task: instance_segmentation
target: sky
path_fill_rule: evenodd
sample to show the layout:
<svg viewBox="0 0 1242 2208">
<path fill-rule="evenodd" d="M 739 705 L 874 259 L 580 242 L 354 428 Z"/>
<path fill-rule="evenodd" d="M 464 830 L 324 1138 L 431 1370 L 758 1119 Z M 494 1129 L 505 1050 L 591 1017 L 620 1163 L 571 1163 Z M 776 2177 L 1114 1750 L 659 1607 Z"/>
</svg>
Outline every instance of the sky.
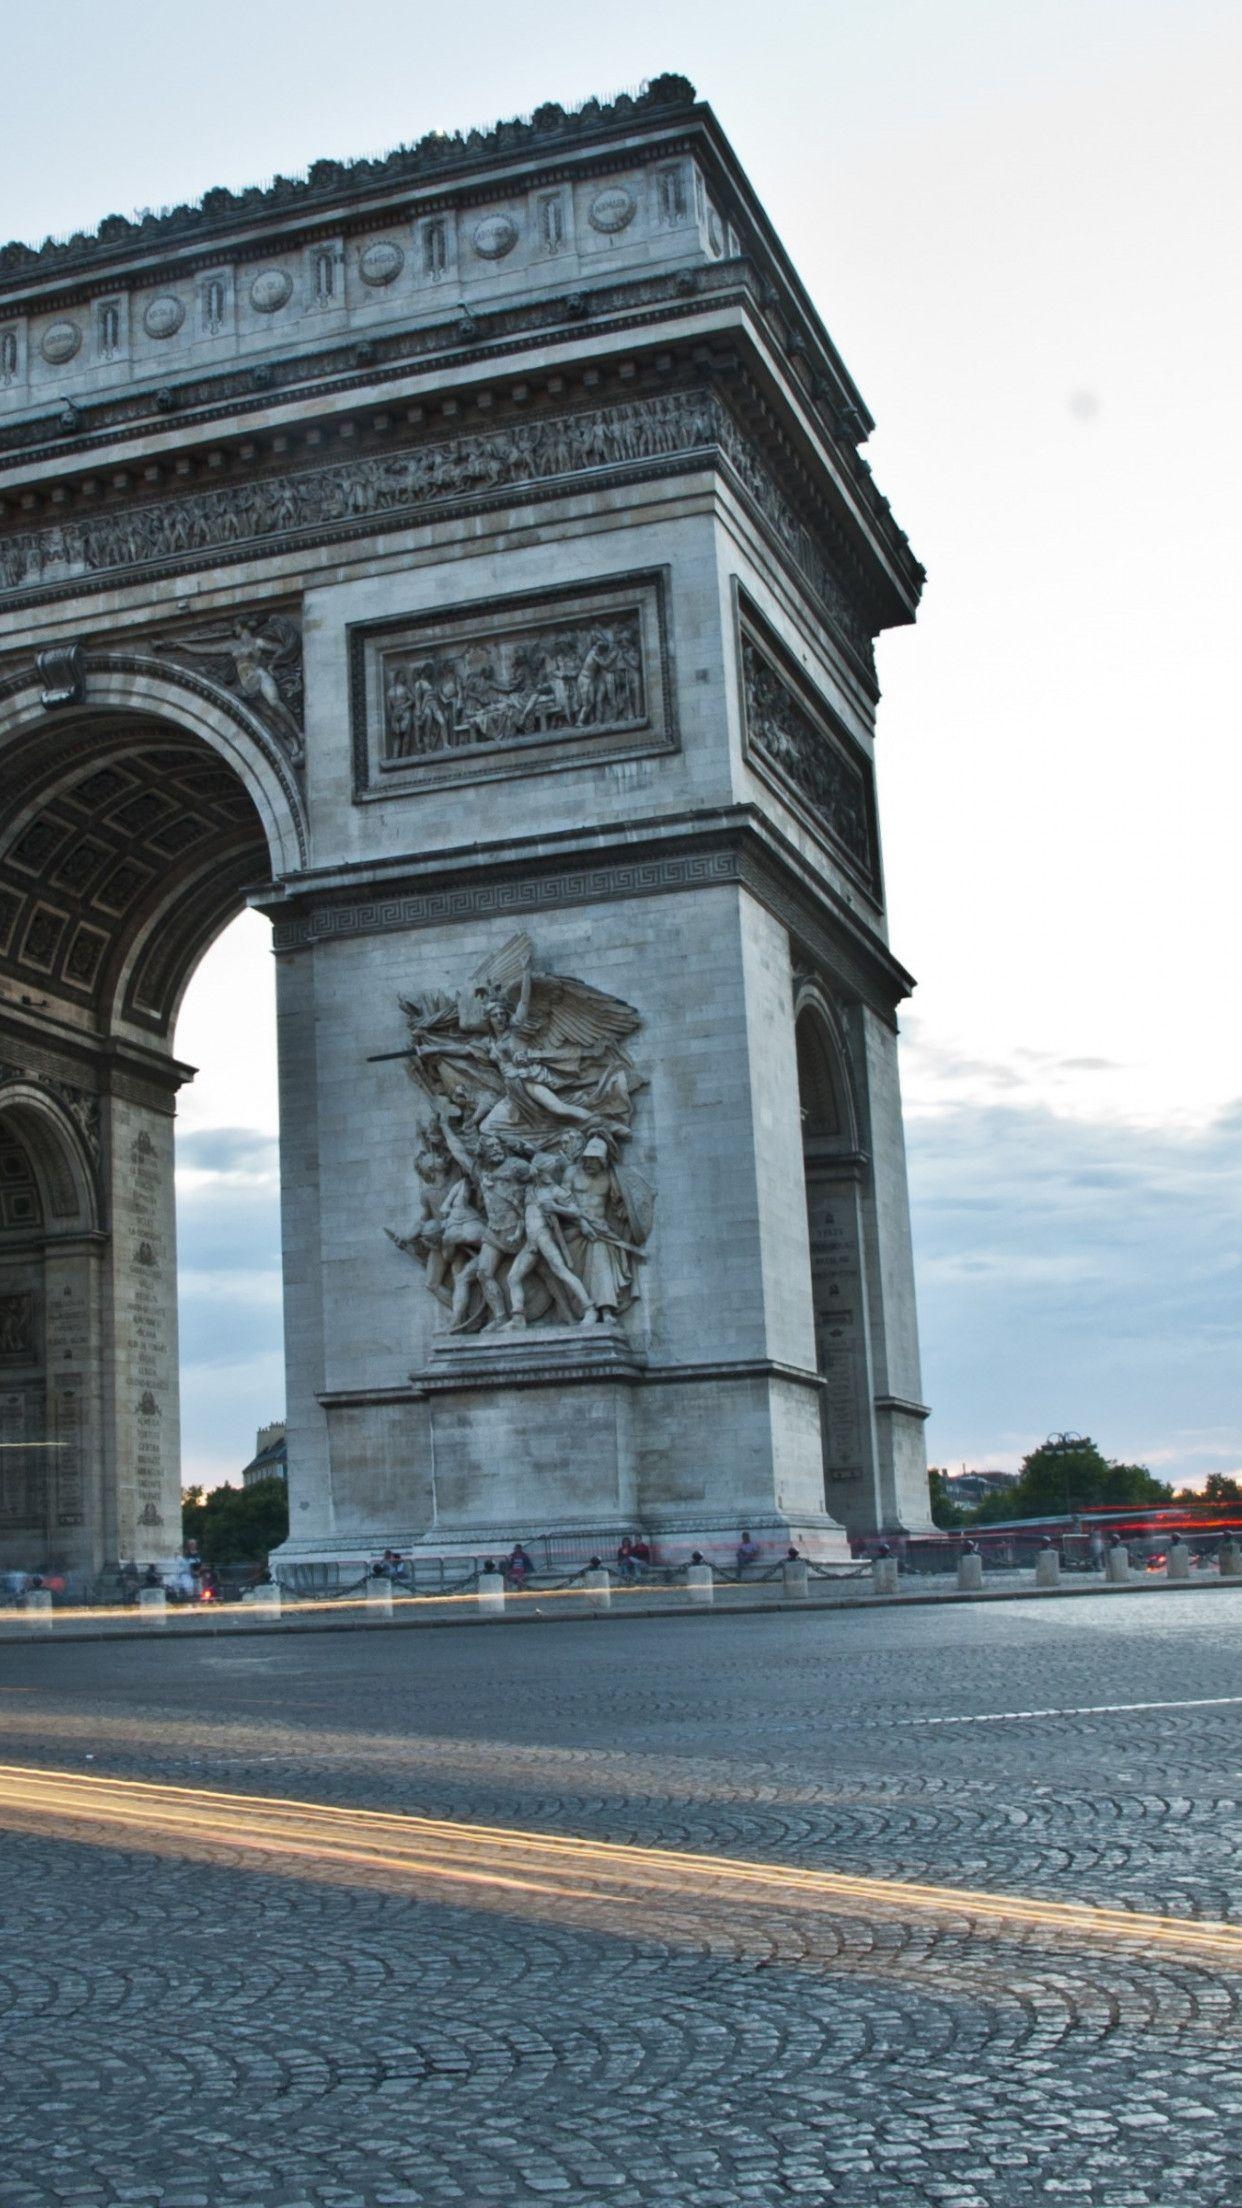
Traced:
<svg viewBox="0 0 1242 2208">
<path fill-rule="evenodd" d="M 1242 13 L 1212 0 L 720 0 L 709 10 L 672 0 L 598 12 L 545 0 L 536 17 L 482 0 L 460 14 L 394 0 L 215 0 L 211 10 L 171 10 L 150 0 L 51 0 L 5 18 L 8 81 L 37 87 L 56 53 L 56 101 L 13 100 L 0 143 L 0 232 L 30 239 L 398 143 L 683 71 L 714 105 L 879 424 L 867 455 L 930 574 L 919 624 L 881 639 L 878 768 L 893 946 L 920 983 L 903 1016 L 903 1064 L 931 1461 L 1010 1468 L 1048 1431 L 1074 1428 L 1180 1482 L 1242 1467 L 1236 1344 L 1242 1319 L 1242 1081 L 1238 1060 L 1237 824 L 1242 806 L 1234 523 L 1242 477 L 1235 385 L 1242 333 L 1236 267 Z M 272 978 L 265 924 L 248 915 L 210 953 L 186 998 L 176 1050 L 203 1070 L 184 1100 L 178 1157 L 186 1478 L 234 1474 L 282 1396 Z"/>
</svg>

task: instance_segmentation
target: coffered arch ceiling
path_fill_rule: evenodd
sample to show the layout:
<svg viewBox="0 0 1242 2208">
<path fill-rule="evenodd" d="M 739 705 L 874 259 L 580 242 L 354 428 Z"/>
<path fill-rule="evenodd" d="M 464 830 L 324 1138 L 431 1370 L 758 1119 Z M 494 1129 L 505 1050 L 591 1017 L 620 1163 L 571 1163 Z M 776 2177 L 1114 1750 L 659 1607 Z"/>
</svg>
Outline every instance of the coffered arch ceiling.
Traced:
<svg viewBox="0 0 1242 2208">
<path fill-rule="evenodd" d="M 107 1034 L 121 1021 L 160 1039 L 169 1036 L 182 992 L 200 956 L 220 929 L 271 876 L 268 843 L 255 805 L 236 772 L 202 739 L 150 715 L 119 713 L 39 727 L 8 746 L 0 760 L 0 972 L 26 1001 L 72 1008 Z"/>
</svg>

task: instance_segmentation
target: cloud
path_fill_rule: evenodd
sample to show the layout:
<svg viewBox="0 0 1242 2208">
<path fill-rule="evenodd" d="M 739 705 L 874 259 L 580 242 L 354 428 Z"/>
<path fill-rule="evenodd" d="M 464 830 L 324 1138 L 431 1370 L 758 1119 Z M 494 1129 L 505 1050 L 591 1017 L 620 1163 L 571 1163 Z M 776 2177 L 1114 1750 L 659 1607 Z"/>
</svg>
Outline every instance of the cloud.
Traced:
<svg viewBox="0 0 1242 2208">
<path fill-rule="evenodd" d="M 908 1130 L 925 1390 L 934 1407 L 928 1442 L 933 1461 L 1006 1464 L 1054 1430 L 1090 1431 L 1107 1454 L 1157 1463 L 1164 1477 L 1196 1477 L 1242 1458 L 1242 1420 L 1237 1409 L 1236 1344 L 1242 1321 L 1242 1126 L 1236 1105 L 1199 1131 L 1156 1129 L 1057 1115 L 1045 1106 L 967 1102 L 911 1119 Z"/>
<path fill-rule="evenodd" d="M 263 1131 L 233 1126 L 188 1133 L 178 1139 L 177 1210 L 183 1461 L 183 1480 L 213 1485 L 236 1475 L 253 1454 L 256 1427 L 282 1415 L 284 1400 L 283 1329 L 278 1154 L 276 1141 Z"/>
</svg>

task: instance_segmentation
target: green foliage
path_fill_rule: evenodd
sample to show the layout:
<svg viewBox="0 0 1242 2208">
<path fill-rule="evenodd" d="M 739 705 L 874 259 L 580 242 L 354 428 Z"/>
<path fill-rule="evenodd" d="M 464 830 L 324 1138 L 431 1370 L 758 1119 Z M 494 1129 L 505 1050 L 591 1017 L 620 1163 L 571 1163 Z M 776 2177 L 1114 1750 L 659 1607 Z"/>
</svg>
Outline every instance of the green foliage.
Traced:
<svg viewBox="0 0 1242 2208">
<path fill-rule="evenodd" d="M 961 1527 L 966 1521 L 967 1514 L 951 1497 L 947 1486 L 948 1475 L 942 1469 L 931 1467 L 928 1472 L 931 1512 L 933 1523 L 942 1530 L 950 1530 Z"/>
<path fill-rule="evenodd" d="M 1177 1492 L 1176 1500 L 1192 1508 L 1242 1503 L 1242 1484 L 1236 1476 L 1217 1472 L 1208 1475 L 1202 1490 L 1185 1487 Z"/>
<path fill-rule="evenodd" d="M 269 1551 L 287 1538 L 289 1525 L 286 1481 L 273 1476 L 245 1488 L 225 1484 L 204 1496 L 201 1486 L 183 1491 L 183 1538 L 196 1540 L 203 1560 L 214 1565 L 264 1562 Z"/>
<path fill-rule="evenodd" d="M 973 1517 L 975 1524 L 1061 1514 L 1090 1507 L 1166 1503 L 1172 1500 L 1172 1489 L 1152 1475 L 1145 1466 L 1107 1460 L 1089 1437 L 1054 1437 L 1024 1458 L 1016 1486 L 1003 1493 L 986 1497 Z"/>
</svg>

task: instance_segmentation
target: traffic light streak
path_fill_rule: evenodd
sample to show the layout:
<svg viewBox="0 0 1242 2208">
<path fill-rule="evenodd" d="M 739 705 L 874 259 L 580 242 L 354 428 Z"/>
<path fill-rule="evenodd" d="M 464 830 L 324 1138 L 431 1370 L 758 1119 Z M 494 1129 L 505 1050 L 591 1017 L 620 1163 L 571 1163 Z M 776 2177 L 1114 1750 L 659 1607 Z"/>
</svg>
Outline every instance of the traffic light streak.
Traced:
<svg viewBox="0 0 1242 2208">
<path fill-rule="evenodd" d="M 320 1804 L 11 1765 L 0 1767 L 0 1825 L 88 1843 L 242 1860 L 257 1869 L 403 1887 L 465 1904 L 491 1896 L 496 1904 L 607 1906 L 668 1903 L 717 1914 L 723 1908 L 787 1918 L 824 1914 L 965 1920 L 970 1929 L 1064 1937 L 1094 1943 L 1124 1941 L 1236 1967 L 1242 1964 L 1242 1926 L 974 1889 L 859 1876 L 748 1860 Z"/>
</svg>

